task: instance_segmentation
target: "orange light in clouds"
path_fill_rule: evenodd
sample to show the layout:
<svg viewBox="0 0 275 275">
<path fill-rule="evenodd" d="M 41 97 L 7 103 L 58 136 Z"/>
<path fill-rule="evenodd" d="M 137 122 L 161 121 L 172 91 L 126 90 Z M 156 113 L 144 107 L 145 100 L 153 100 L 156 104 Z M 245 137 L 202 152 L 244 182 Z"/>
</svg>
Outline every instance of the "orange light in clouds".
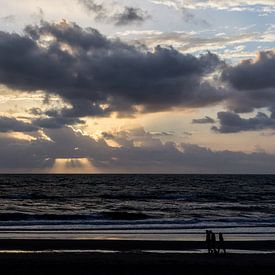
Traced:
<svg viewBox="0 0 275 275">
<path fill-rule="evenodd" d="M 96 169 L 87 158 L 75 158 L 73 159 L 70 158 L 66 159 L 55 159 L 55 162 L 53 168 L 49 171 L 52 173 L 95 173 L 97 172 Z"/>
</svg>

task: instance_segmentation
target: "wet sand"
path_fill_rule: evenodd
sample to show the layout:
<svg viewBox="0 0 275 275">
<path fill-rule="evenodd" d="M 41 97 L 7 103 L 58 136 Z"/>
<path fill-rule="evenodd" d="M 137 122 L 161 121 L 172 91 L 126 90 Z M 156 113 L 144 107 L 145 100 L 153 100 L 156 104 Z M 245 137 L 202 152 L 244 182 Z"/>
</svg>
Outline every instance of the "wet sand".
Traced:
<svg viewBox="0 0 275 275">
<path fill-rule="evenodd" d="M 233 254 L 224 256 L 214 256 L 203 254 L 162 254 L 130 252 L 128 253 L 69 253 L 17 254 L 1 254 L 0 258 L 1 274 L 96 274 L 129 274 L 133 275 L 138 274 L 192 274 L 196 275 L 205 274 L 233 274 L 274 274 L 275 266 L 275 254 L 259 255 Z"/>
<path fill-rule="evenodd" d="M 106 240 L 98 239 L 100 240 L 72 239 L 8 239 L 0 239 L 0 250 L 33 250 L 31 251 L 40 250 L 108 250 L 125 252 L 126 251 L 158 250 L 184 251 L 200 249 L 205 249 L 205 242 L 201 241 L 180 241 L 148 240 Z M 265 241 L 243 241 L 226 241 L 226 249 L 249 250 L 275 251 L 275 240 Z"/>
<path fill-rule="evenodd" d="M 206 248 L 204 242 L 196 241 L 139 241 L 105 240 L 39 240 L 15 239 L 9 240 L 4 238 L 0 242 L 0 274 L 129 274 L 133 275 L 138 274 L 213 274 L 275 274 L 275 254 L 246 254 L 208 255 L 204 253 L 196 254 L 189 253 L 194 250 Z M 232 241 L 226 243 L 227 249 L 252 250 L 258 250 L 264 252 L 275 251 L 275 241 Z M 97 250 L 121 251 L 117 253 L 97 253 L 88 251 Z M 164 253 L 154 253 L 144 252 L 144 250 L 162 250 Z M 175 253 L 166 253 L 164 250 L 175 251 Z M 78 250 L 83 252 L 72 253 L 72 250 Z M 176 253 L 180 250 L 186 253 Z M 35 253 L 30 253 L 25 251 L 32 251 Z M 57 252 L 48 252 L 52 250 Z"/>
</svg>

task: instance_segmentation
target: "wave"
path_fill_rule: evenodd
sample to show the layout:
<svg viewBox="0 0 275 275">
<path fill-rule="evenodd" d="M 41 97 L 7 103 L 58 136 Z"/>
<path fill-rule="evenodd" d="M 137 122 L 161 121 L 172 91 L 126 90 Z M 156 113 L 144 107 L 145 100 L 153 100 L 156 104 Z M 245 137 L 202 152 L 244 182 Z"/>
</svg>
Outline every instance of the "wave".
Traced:
<svg viewBox="0 0 275 275">
<path fill-rule="evenodd" d="M 114 220 L 143 220 L 151 217 L 141 212 L 106 211 L 107 212 L 100 212 L 96 214 L 89 215 L 77 214 L 62 214 L 64 215 L 56 214 L 38 214 L 16 213 L 0 213 L 0 221 L 16 221 L 45 220 L 51 221 L 58 220 L 63 221 L 84 220 L 82 221 L 89 220 L 107 219 Z"/>
<path fill-rule="evenodd" d="M 150 218 L 150 216 L 141 212 L 118 212 L 115 211 L 111 212 L 106 212 L 100 213 L 105 217 L 114 220 L 142 220 Z"/>
<path fill-rule="evenodd" d="M 88 215 L 82 215 L 66 214 L 62 215 L 54 214 L 36 214 L 16 213 L 1 213 L 0 216 L 0 221 L 20 221 L 39 220 L 50 220 L 48 221 L 55 220 L 77 220 L 81 219 L 82 220 L 89 219 L 92 217 Z"/>
<path fill-rule="evenodd" d="M 30 227 L 34 226 L 51 228 L 55 228 L 56 226 L 61 229 L 96 229 L 94 230 L 127 229 L 137 230 L 144 229 L 195 229 L 218 228 L 238 228 L 242 227 L 246 228 L 261 227 L 275 227 L 275 217 L 254 219 L 248 218 L 237 218 L 205 219 L 201 218 L 183 219 L 155 218 L 140 212 L 134 212 L 111 211 L 107 212 L 101 212 L 89 215 L 65 214 L 61 215 L 49 214 L 8 213 L 4 213 L 0 214 L 0 230 L 4 228 L 13 228 L 17 226 L 22 227 Z"/>
</svg>

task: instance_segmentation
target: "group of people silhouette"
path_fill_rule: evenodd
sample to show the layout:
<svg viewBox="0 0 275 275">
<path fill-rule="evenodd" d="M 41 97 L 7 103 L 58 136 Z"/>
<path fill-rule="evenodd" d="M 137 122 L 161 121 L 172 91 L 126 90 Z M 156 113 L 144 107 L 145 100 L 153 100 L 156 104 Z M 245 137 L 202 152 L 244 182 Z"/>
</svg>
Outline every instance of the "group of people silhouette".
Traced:
<svg viewBox="0 0 275 275">
<path fill-rule="evenodd" d="M 209 230 L 206 230 L 206 243 L 208 251 L 208 254 L 215 254 L 215 255 L 219 254 L 222 249 L 223 251 L 223 253 L 226 254 L 226 250 L 224 242 L 223 234 L 222 233 L 218 233 L 219 239 L 217 243 L 216 238 L 216 237 L 215 233 Z"/>
</svg>

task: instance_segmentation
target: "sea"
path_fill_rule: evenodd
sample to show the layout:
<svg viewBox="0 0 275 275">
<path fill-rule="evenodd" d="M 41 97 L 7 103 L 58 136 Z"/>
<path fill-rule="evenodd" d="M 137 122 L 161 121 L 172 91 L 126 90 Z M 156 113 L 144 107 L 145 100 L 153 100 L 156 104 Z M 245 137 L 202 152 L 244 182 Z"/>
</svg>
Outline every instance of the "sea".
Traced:
<svg viewBox="0 0 275 275">
<path fill-rule="evenodd" d="M 225 233 L 228 238 L 259 239 L 275 239 L 275 175 L 131 175 L 127 174 L 87 175 L 31 175 L 0 175 L 0 238 L 20 237 L 31 238 L 86 238 L 91 239 L 105 238 L 114 239 L 118 238 L 125 239 L 195 239 L 202 238 L 206 228 Z"/>
</svg>

